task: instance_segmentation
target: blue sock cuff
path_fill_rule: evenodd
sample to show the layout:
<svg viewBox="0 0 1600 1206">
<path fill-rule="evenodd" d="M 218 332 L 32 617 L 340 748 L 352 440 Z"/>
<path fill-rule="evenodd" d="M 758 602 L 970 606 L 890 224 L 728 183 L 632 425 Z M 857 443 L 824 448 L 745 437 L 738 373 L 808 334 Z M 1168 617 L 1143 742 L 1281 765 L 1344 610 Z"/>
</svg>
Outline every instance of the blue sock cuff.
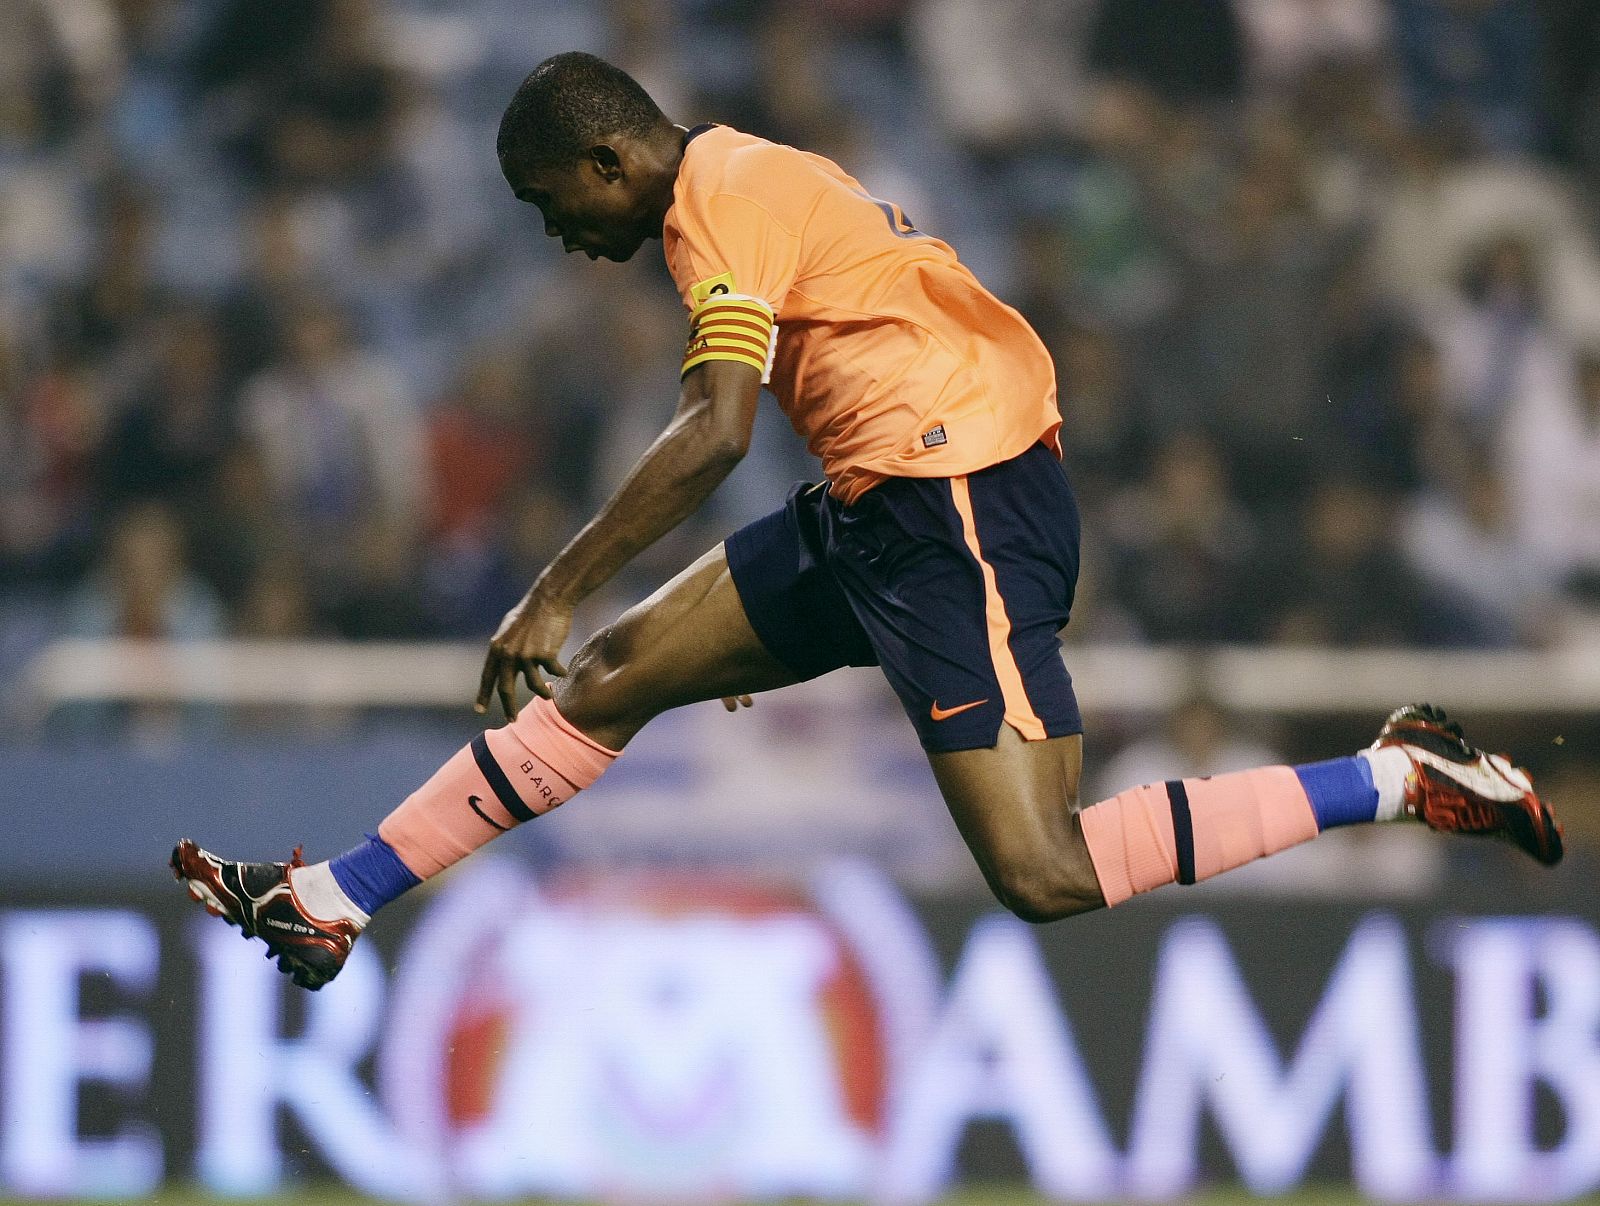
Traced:
<svg viewBox="0 0 1600 1206">
<path fill-rule="evenodd" d="M 1330 827 L 1375 821 L 1379 797 L 1369 763 L 1363 757 L 1351 756 L 1294 767 L 1295 772 L 1308 796 L 1320 831 Z"/>
<path fill-rule="evenodd" d="M 392 847 L 375 834 L 367 834 L 365 842 L 331 861 L 329 866 L 334 879 L 354 904 L 370 916 L 385 905 L 422 881 L 402 861 Z"/>
</svg>

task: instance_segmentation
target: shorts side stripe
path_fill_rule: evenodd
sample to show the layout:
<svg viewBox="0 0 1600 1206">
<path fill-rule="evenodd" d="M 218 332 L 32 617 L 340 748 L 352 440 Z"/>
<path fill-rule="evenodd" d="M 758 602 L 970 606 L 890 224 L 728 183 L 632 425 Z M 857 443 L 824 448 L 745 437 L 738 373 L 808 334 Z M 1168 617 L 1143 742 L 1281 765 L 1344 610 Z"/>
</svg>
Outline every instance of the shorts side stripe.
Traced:
<svg viewBox="0 0 1600 1206">
<path fill-rule="evenodd" d="M 980 567 L 984 587 L 987 628 L 991 657 L 1005 706 L 1004 718 L 1025 740 L 1044 740 L 1047 735 L 1045 727 L 1027 697 L 1023 678 L 1009 644 L 1011 625 L 993 568 L 983 556 L 976 529 L 967 476 L 949 478 L 953 502 L 961 519 L 963 535 L 969 550 Z"/>
</svg>

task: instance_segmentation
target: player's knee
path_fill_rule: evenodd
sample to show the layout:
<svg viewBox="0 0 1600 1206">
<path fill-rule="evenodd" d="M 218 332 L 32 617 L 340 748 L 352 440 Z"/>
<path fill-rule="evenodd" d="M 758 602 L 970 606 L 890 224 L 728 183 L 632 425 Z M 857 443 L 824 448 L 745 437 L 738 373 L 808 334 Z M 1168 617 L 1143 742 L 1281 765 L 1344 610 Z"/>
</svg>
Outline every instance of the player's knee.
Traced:
<svg viewBox="0 0 1600 1206">
<path fill-rule="evenodd" d="M 1096 907 L 1100 902 L 1097 885 L 1085 883 L 1069 861 L 1046 856 L 1039 857 L 1021 857 L 1010 859 L 995 869 L 994 886 L 999 901 L 1018 918 L 1031 923 L 1041 924 L 1061 919 Z"/>
<path fill-rule="evenodd" d="M 601 627 L 586 641 L 575 661 L 583 663 L 589 677 L 601 681 L 609 681 L 625 670 L 630 660 L 635 643 L 631 635 L 631 627 L 624 618 Z"/>
<path fill-rule="evenodd" d="M 605 725 L 623 719 L 628 709 L 632 693 L 627 689 L 626 674 L 632 643 L 623 625 L 614 623 L 596 630 L 573 657 L 568 676 L 557 685 L 557 702 L 564 716 L 578 727 Z"/>
</svg>

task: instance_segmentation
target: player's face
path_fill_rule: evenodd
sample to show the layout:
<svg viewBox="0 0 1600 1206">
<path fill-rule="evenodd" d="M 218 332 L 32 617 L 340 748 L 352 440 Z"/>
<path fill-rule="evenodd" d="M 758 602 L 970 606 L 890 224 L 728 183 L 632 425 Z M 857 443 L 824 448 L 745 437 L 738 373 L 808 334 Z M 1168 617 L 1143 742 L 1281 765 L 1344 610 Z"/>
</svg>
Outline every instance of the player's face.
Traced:
<svg viewBox="0 0 1600 1206">
<path fill-rule="evenodd" d="M 507 177 L 518 199 L 539 207 L 547 236 L 561 239 L 565 252 L 583 251 L 592 261 L 602 257 L 619 262 L 629 260 L 650 233 L 647 211 L 630 176 L 614 157 L 600 157 L 581 161 L 573 167 L 507 170 Z"/>
</svg>

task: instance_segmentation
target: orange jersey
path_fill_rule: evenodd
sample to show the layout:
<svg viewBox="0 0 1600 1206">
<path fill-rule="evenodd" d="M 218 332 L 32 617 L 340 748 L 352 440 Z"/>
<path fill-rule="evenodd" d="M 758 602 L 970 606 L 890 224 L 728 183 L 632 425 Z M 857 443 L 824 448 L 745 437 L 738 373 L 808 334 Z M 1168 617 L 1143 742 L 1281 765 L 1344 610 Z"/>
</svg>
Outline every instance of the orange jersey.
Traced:
<svg viewBox="0 0 1600 1206">
<path fill-rule="evenodd" d="M 942 477 L 963 475 L 1015 457 L 1042 440 L 1055 447 L 1059 424 L 1053 365 L 1045 347 L 1020 314 L 990 294 L 944 242 L 916 231 L 897 207 L 870 196 L 858 182 L 825 158 L 719 126 L 698 128 L 687 144 L 662 234 L 668 268 L 695 321 L 684 371 L 709 358 L 738 359 L 767 369 L 771 389 L 791 423 L 822 462 L 833 493 L 850 503 L 887 477 Z"/>
</svg>

